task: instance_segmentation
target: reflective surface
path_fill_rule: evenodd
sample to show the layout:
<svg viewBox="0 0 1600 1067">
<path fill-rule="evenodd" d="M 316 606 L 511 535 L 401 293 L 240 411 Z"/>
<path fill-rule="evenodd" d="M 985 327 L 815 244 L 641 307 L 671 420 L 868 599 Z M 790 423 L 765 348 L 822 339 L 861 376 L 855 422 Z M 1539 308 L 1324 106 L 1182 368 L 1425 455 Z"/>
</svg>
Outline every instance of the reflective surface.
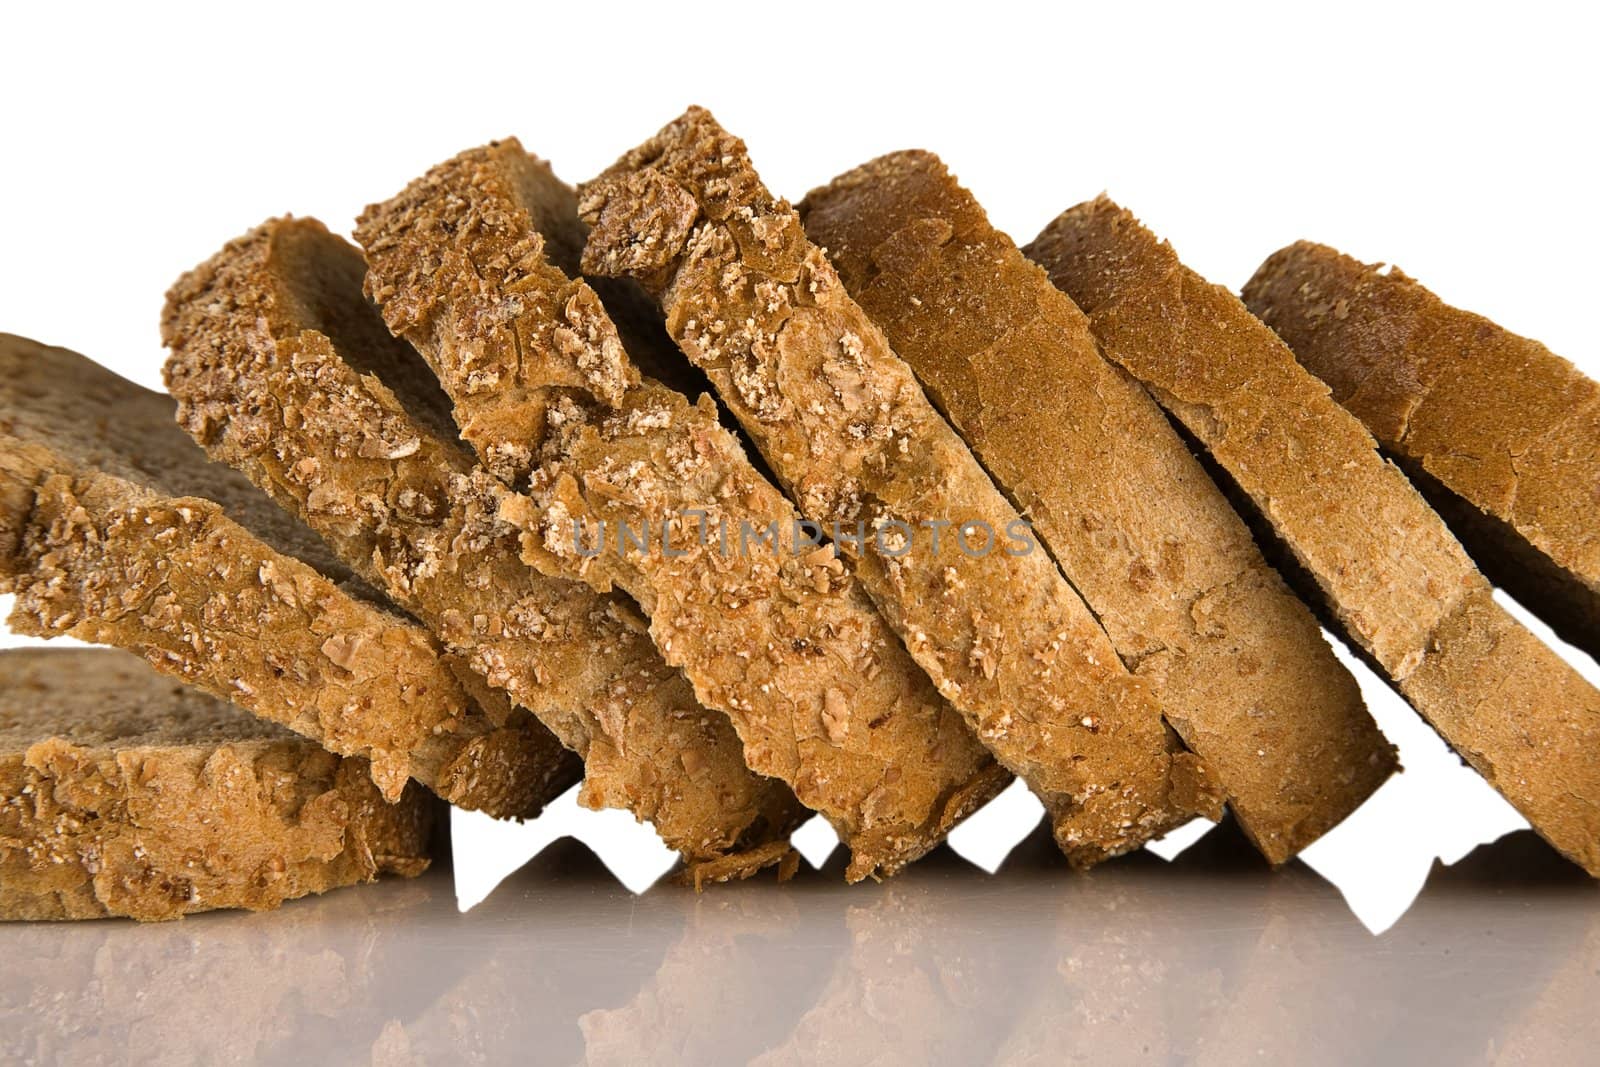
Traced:
<svg viewBox="0 0 1600 1067">
<path fill-rule="evenodd" d="M 1118 1063 L 1583 1062 L 1600 1039 L 1600 890 L 1523 832 L 1435 872 L 1417 903 L 1388 934 L 1374 938 L 1352 917 L 1335 890 L 1299 866 L 1270 874 L 1225 827 L 1169 863 L 1147 853 L 1075 876 L 1037 833 L 992 877 L 944 850 L 883 885 L 842 886 L 837 863 L 780 887 L 764 882 L 693 893 L 663 886 L 633 897 L 578 843 L 553 844 L 470 914 L 457 914 L 448 872 L 334 893 L 262 915 L 212 914 L 154 927 L 120 923 L 0 925 L 0 1062 L 209 1062 L 240 1059 L 293 1063 L 530 1062 L 564 1064 Z"/>
</svg>

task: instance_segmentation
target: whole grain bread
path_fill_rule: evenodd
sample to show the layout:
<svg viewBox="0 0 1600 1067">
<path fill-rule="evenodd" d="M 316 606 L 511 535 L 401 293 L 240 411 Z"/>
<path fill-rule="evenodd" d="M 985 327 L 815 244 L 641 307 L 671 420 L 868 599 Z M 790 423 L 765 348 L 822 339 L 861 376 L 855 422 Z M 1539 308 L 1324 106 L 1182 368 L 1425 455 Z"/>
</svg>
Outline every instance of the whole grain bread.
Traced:
<svg viewBox="0 0 1600 1067">
<path fill-rule="evenodd" d="M 1538 342 L 1512 333 L 1478 315 L 1452 307 L 1402 272 L 1365 264 L 1325 246 L 1300 241 L 1270 256 L 1242 291 L 1246 305 L 1286 340 L 1299 362 L 1329 385 L 1334 399 L 1356 415 L 1448 521 L 1489 577 L 1547 620 L 1568 640 L 1600 656 L 1600 528 L 1594 521 L 1600 505 L 1600 385 Z"/>
<path fill-rule="evenodd" d="M 1375 663 L 1447 742 L 1517 808 L 1547 841 L 1595 876 L 1600 872 L 1600 693 L 1503 610 L 1459 544 L 1355 417 L 1332 401 L 1326 386 L 1298 364 L 1288 346 L 1226 289 L 1206 283 L 1124 209 L 1103 198 L 1073 208 L 1052 222 L 1026 251 L 1087 313 L 1104 353 L 1140 380 L 1188 428 L 1285 547 L 1307 598 L 1315 598 L 1348 639 Z"/>
<path fill-rule="evenodd" d="M 1211 769 L 1243 829 L 1269 860 L 1282 864 L 1358 807 L 1395 770 L 1394 752 L 1365 710 L 1357 685 L 1333 655 L 1312 615 L 1262 558 L 1246 527 L 1142 387 L 1101 357 L 1085 316 L 987 217 L 977 201 L 930 152 L 901 152 L 872 161 L 808 195 L 798 207 L 811 240 L 826 248 L 849 294 L 867 311 L 995 480 L 1025 515 L 1105 628 L 1125 665 L 1149 682 L 1170 724 Z"/>
<path fill-rule="evenodd" d="M 790 782 L 801 802 L 827 816 L 853 854 L 848 878 L 891 874 L 935 845 L 958 819 L 992 797 L 1009 780 L 909 656 L 834 551 L 804 538 L 794 506 L 752 466 L 736 437 L 722 426 L 709 396 L 697 402 L 640 375 L 595 291 L 557 266 L 556 258 L 584 241 L 573 191 L 515 141 L 502 141 L 449 159 L 386 203 L 367 208 L 356 234 L 368 251 L 367 285 L 394 332 L 412 341 L 438 374 L 481 460 L 530 486 L 526 507 L 501 511 L 525 529 L 524 558 L 554 575 L 582 578 L 603 592 L 619 586 L 639 601 L 665 659 L 685 671 L 702 703 L 730 715 L 751 768 Z M 744 533 L 770 529 L 776 536 L 752 545 Z"/>
<path fill-rule="evenodd" d="M 857 578 L 913 655 L 1003 764 L 1026 780 L 1052 811 L 1058 841 L 1076 862 L 1088 864 L 1131 849 L 1200 812 L 1217 812 L 1216 790 L 1202 764 L 1170 733 L 1146 684 L 1128 673 L 1100 625 L 1043 551 L 1036 550 L 1019 517 L 931 403 L 879 330 L 846 293 L 821 250 L 807 240 L 794 209 L 767 192 L 740 141 L 695 107 L 584 187 L 580 208 L 592 229 L 583 256 L 586 272 L 636 278 L 662 303 L 669 333 L 710 378 L 805 517 L 821 524 L 854 561 Z"/>
<path fill-rule="evenodd" d="M 221 908 L 271 909 L 283 901 L 392 873 L 414 876 L 428 867 L 427 844 L 437 802 L 413 784 L 393 803 L 384 802 L 361 759 L 337 757 L 314 743 L 159 674 L 133 655 L 108 649 L 13 649 L 0 652 L 0 920 L 46 920 L 125 916 L 148 921 Z"/>
<path fill-rule="evenodd" d="M 169 295 L 163 333 L 171 352 L 165 372 L 184 428 L 215 457 L 235 467 L 319 532 L 347 564 L 414 613 L 490 684 L 536 715 L 585 761 L 584 804 L 625 809 L 652 823 L 669 845 L 692 860 L 712 860 L 736 850 L 755 863 L 782 859 L 743 850 L 785 837 L 803 812 L 786 786 L 751 772 L 727 718 L 699 706 L 688 683 L 655 651 L 636 608 L 623 597 L 601 595 L 582 583 L 549 578 L 520 560 L 519 529 L 497 517 L 507 486 L 472 459 L 455 434 L 446 399 L 428 367 L 408 344 L 392 337 L 361 290 L 365 267 L 359 252 L 315 221 L 283 219 L 266 223 L 180 280 Z"/>
<path fill-rule="evenodd" d="M 531 817 L 576 779 L 579 767 L 543 726 L 495 700 L 460 663 L 451 664 L 424 628 L 388 608 L 332 560 L 323 544 L 236 473 L 211 462 L 174 424 L 172 399 L 139 387 L 74 352 L 0 334 L 0 590 L 18 594 L 10 625 L 21 633 L 65 635 L 135 651 L 161 670 L 313 740 L 339 755 L 364 757 L 383 795 L 396 800 L 412 776 L 454 803 L 504 817 Z"/>
</svg>

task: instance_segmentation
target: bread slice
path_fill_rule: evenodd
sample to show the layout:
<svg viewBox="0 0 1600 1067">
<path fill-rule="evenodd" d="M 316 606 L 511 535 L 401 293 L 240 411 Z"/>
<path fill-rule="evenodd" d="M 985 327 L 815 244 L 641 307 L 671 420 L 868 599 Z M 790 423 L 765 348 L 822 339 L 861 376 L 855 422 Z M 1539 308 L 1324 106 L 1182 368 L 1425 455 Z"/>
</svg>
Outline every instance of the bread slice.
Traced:
<svg viewBox="0 0 1600 1067">
<path fill-rule="evenodd" d="M 1547 841 L 1596 876 L 1600 870 L 1600 693 L 1496 604 L 1490 587 L 1440 520 L 1397 468 L 1383 459 L 1361 422 L 1331 400 L 1326 386 L 1297 364 L 1290 349 L 1226 290 L 1205 283 L 1125 210 L 1103 198 L 1069 210 L 1049 225 L 1027 251 L 1085 311 L 1105 354 L 1142 381 L 1189 430 L 1287 548 L 1305 595 L 1319 599 L 1328 615 L 1453 747 L 1520 811 Z"/>
<path fill-rule="evenodd" d="M 548 578 L 519 560 L 519 530 L 496 516 L 507 487 L 461 447 L 436 379 L 410 346 L 391 337 L 378 312 L 361 294 L 365 267 L 359 251 L 312 220 L 274 220 L 229 245 L 173 287 L 164 317 L 168 386 L 179 401 L 179 422 L 215 457 L 237 468 L 323 535 L 344 561 L 415 614 L 493 686 L 536 715 L 585 761 L 584 804 L 630 810 L 690 860 L 706 860 L 785 836 L 803 812 L 785 785 L 750 772 L 727 719 L 700 706 L 687 682 L 656 652 L 635 607 L 619 596 L 602 596 L 582 583 Z"/>
<path fill-rule="evenodd" d="M 12 649 L 0 653 L 0 920 L 80 919 L 115 915 L 155 921 L 221 908 L 271 909 L 290 899 L 372 879 L 383 872 L 414 876 L 428 867 L 427 845 L 436 803 L 413 784 L 391 805 L 375 789 L 363 759 L 337 757 L 312 742 L 160 675 L 131 654 L 105 649 Z"/>
<path fill-rule="evenodd" d="M 412 776 L 455 804 L 503 817 L 531 817 L 577 778 L 578 767 L 545 728 L 487 695 L 462 665 L 449 663 L 426 631 L 347 582 L 349 573 L 329 560 L 326 547 L 235 473 L 208 461 L 174 424 L 172 398 L 143 389 L 78 354 L 0 334 L 0 590 L 18 594 L 10 625 L 23 633 L 72 636 L 137 652 L 159 669 L 316 741 L 337 754 L 365 758 L 383 795 L 396 800 Z"/>
<path fill-rule="evenodd" d="M 961 711 L 1001 763 L 1024 778 L 1052 810 L 1058 841 L 1078 863 L 1088 864 L 1135 847 L 1218 803 L 1205 770 L 1166 727 L 1147 685 L 1126 672 L 1106 634 L 943 418 L 861 308 L 850 299 L 821 251 L 807 240 L 795 211 L 765 189 L 742 144 L 702 109 L 692 109 L 585 187 L 580 207 L 592 229 L 582 261 L 589 273 L 637 278 L 661 301 L 670 335 L 709 376 L 805 517 L 822 524 L 853 560 L 861 584 L 945 697 Z"/>
<path fill-rule="evenodd" d="M 805 541 L 794 506 L 751 463 L 707 396 L 696 402 L 639 374 L 596 292 L 558 267 L 553 258 L 571 249 L 570 269 L 584 237 L 574 192 L 512 139 L 467 152 L 435 168 L 390 201 L 367 208 L 356 234 L 369 250 L 367 284 L 395 333 L 412 341 L 438 374 L 479 457 L 509 478 L 528 479 L 530 502 L 514 519 L 525 529 L 524 558 L 552 574 L 584 579 L 604 592 L 617 585 L 638 599 L 666 661 L 682 668 L 704 704 L 730 715 L 751 768 L 792 783 L 801 802 L 827 816 L 853 854 L 848 878 L 891 874 L 935 845 L 955 822 L 991 797 L 1009 780 L 909 656 L 832 549 Z M 776 524 L 776 544 L 745 537 Z M 486 316 L 488 307 L 517 309 Z"/>
<path fill-rule="evenodd" d="M 1540 344 L 1446 303 L 1404 273 L 1362 263 L 1325 246 L 1301 242 L 1274 253 L 1244 288 L 1245 303 L 1287 342 L 1301 363 L 1328 384 L 1334 399 L 1357 416 L 1448 521 L 1490 578 L 1541 614 L 1568 640 L 1600 656 L 1600 528 L 1594 521 L 1600 502 L 1600 385 Z"/>
<path fill-rule="evenodd" d="M 997 483 L 1018 506 L 1105 628 L 1125 665 L 1149 683 L 1170 724 L 1211 769 L 1244 831 L 1270 861 L 1282 864 L 1358 807 L 1395 769 L 1394 752 L 1367 713 L 1354 679 L 1336 660 L 1312 615 L 1261 557 L 1246 527 L 1141 386 L 1102 359 L 1083 313 L 987 217 L 976 200 L 930 152 L 902 152 L 880 158 L 810 193 L 798 207 L 810 239 L 826 248 L 848 292 L 878 325 Z"/>
</svg>

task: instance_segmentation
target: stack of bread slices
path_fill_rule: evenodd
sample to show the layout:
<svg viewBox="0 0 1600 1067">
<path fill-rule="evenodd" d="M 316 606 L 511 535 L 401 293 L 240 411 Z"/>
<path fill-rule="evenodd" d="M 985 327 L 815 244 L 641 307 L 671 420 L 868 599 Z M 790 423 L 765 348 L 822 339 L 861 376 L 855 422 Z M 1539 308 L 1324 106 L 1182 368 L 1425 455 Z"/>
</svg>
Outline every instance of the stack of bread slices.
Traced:
<svg viewBox="0 0 1600 1067">
<path fill-rule="evenodd" d="M 1018 248 L 930 153 L 883 156 L 790 204 L 769 193 L 739 140 L 694 108 L 577 190 L 512 139 L 461 153 L 362 213 L 350 244 L 313 219 L 269 219 L 176 281 L 161 317 L 169 396 L 146 391 L 73 352 L 0 334 L 0 591 L 16 594 L 12 628 L 120 648 L 0 654 L 0 918 L 170 917 L 213 907 L 254 907 L 428 864 L 431 823 L 443 803 L 524 819 L 581 778 L 583 804 L 631 811 L 683 856 L 680 880 L 694 886 L 796 868 L 790 832 L 820 812 L 849 849 L 849 880 L 895 875 L 1018 776 L 1041 799 L 1058 846 L 1080 868 L 1129 852 L 1196 817 L 1230 815 L 1270 864 L 1284 864 L 1359 807 L 1398 766 L 1320 626 L 1336 630 L 1560 852 L 1600 876 L 1600 693 L 1499 606 L 1491 578 L 1591 654 L 1600 646 L 1600 387 L 1539 345 L 1444 304 L 1410 279 L 1305 243 L 1273 255 L 1239 297 L 1204 281 L 1126 211 L 1103 198 L 1071 208 Z"/>
</svg>

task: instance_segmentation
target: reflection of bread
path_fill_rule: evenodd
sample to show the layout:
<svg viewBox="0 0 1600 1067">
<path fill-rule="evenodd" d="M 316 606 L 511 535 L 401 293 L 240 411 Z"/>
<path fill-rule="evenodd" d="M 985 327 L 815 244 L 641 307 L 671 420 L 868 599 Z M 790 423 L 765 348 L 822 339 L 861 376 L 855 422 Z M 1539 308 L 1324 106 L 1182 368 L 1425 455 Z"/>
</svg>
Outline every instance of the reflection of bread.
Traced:
<svg viewBox="0 0 1600 1067">
<path fill-rule="evenodd" d="M 1245 303 L 1289 344 L 1299 361 L 1331 387 L 1334 399 L 1349 409 L 1416 479 L 1492 579 L 1505 586 L 1534 611 L 1545 613 L 1564 638 L 1600 655 L 1600 539 L 1593 516 L 1600 504 L 1600 385 L 1536 341 L 1517 336 L 1474 314 L 1453 308 L 1398 270 L 1385 272 L 1323 246 L 1300 242 L 1271 255 L 1244 289 Z"/>
<path fill-rule="evenodd" d="M 1247 529 L 1142 387 L 1101 358 L 1083 313 L 989 221 L 974 197 L 928 152 L 902 152 L 874 161 L 809 194 L 800 207 L 809 237 L 826 248 L 846 287 L 879 326 L 998 484 L 1017 502 L 1105 627 L 1122 660 L 1150 683 L 1168 721 L 1211 769 L 1245 831 L 1271 861 L 1281 864 L 1356 809 L 1395 769 L 1394 753 L 1365 710 L 1355 681 L 1334 657 L 1311 614 L 1262 558 Z"/>
<path fill-rule="evenodd" d="M 1237 844 L 1250 861 L 1250 878 L 1228 878 L 1232 871 L 1216 869 L 1199 855 L 1212 850 L 1214 836 L 1230 834 L 1231 818 L 1170 864 L 1144 851 L 1093 873 L 1092 878 L 1064 880 L 1059 899 L 1032 919 L 1027 931 L 1041 943 L 1034 949 L 1045 961 L 1043 972 L 1023 987 L 1018 1015 L 992 1060 L 997 1067 L 1099 1067 L 1106 1064 L 1191 1062 L 1196 1051 L 1193 1031 L 1226 1016 L 1226 975 L 1254 934 L 1256 897 L 1284 879 L 1256 877 L 1263 865 L 1241 834 Z M 1048 865 L 1019 870 L 1030 858 L 1012 853 L 1000 874 L 1036 886 L 1062 874 Z M 1211 923 L 1200 915 L 1220 905 L 1240 923 Z M 1196 938 L 1197 925 L 1205 923 L 1215 936 Z M 1010 935 L 1022 943 L 1021 931 Z"/>
<path fill-rule="evenodd" d="M 682 934 L 685 917 L 722 899 L 724 894 L 646 893 L 637 897 L 620 884 L 590 849 L 571 837 L 551 843 L 455 925 L 469 941 L 494 940 L 495 951 L 444 954 L 465 964 L 465 971 L 427 1004 L 398 1014 L 390 997 L 385 1008 L 404 1023 L 390 1026 L 374 1050 L 373 1065 L 506 1064 L 532 1060 L 541 1064 L 582 1064 L 585 1057 L 584 1016 L 626 1003 L 648 983 L 669 948 Z M 675 1037 L 671 1019 L 658 1019 L 633 1037 L 643 1044 L 655 1043 L 647 1063 L 666 1062 Z M 777 908 L 792 895 L 752 888 L 753 895 Z M 412 939 L 431 965 L 442 956 L 428 938 Z M 746 1020 L 721 1018 L 723 1028 L 744 1028 Z M 529 935 L 509 938 L 502 933 L 512 928 Z M 697 975 L 712 983 L 715 973 L 702 969 Z M 787 966 L 771 969 L 780 975 L 793 969 Z"/>
<path fill-rule="evenodd" d="M 802 802 L 827 816 L 852 852 L 849 878 L 892 873 L 938 843 L 956 819 L 989 799 L 1008 779 L 939 696 L 833 550 L 800 544 L 795 507 L 752 464 L 707 397 L 698 403 L 638 373 L 595 292 L 546 259 L 581 246 L 584 231 L 571 190 L 513 140 L 470 151 L 442 164 L 390 202 L 369 209 L 358 236 L 371 247 L 368 282 L 394 327 L 413 339 L 445 385 L 482 461 L 528 481 L 532 505 L 513 518 L 524 526 L 523 557 L 551 573 L 629 592 L 650 616 L 650 632 L 668 661 L 685 672 L 705 706 L 726 712 L 742 740 L 709 754 L 792 783 Z M 583 556 L 574 542 L 573 522 L 596 531 L 645 531 L 650 546 Z M 777 545 L 747 551 L 732 538 L 775 524 Z M 515 315 L 484 316 L 484 305 L 520 308 Z M 704 529 L 689 513 L 713 516 L 720 530 Z M 671 554 L 657 544 L 670 526 Z"/>
<path fill-rule="evenodd" d="M 12 627 L 33 634 L 65 634 L 136 651 L 161 670 L 319 742 L 333 752 L 370 759 L 374 782 L 393 800 L 412 776 L 458 804 L 505 816 L 532 816 L 573 780 L 574 766 L 546 730 L 531 721 L 498 725 L 475 703 L 422 627 L 372 602 L 370 592 L 334 584 L 349 573 L 328 559 L 325 545 L 235 473 L 211 462 L 174 426 L 172 400 L 128 382 L 75 353 L 0 334 L 0 588 L 18 594 Z"/>
<path fill-rule="evenodd" d="M 1595 916 L 1591 905 L 1586 900 L 1578 907 L 1565 906 L 1562 925 L 1566 927 L 1574 916 L 1588 915 L 1587 923 L 1566 942 L 1568 954 L 1542 988 L 1532 994 L 1531 1001 L 1494 1036 L 1494 1065 L 1542 1065 L 1566 1062 L 1582 1062 L 1593 1051 L 1592 1019 L 1594 978 L 1600 971 L 1600 916 Z M 1562 959 L 1558 949 L 1547 958 Z"/>
<path fill-rule="evenodd" d="M 1124 210 L 1104 198 L 1071 209 L 1049 225 L 1028 251 L 1087 314 L 1106 355 L 1144 382 L 1201 443 L 1290 552 L 1305 594 L 1322 602 L 1328 613 L 1453 747 L 1519 810 L 1542 836 L 1594 875 L 1600 871 L 1600 693 L 1502 609 L 1464 551 L 1399 470 L 1382 458 L 1371 435 L 1236 297 L 1183 267 L 1174 253 Z"/>
<path fill-rule="evenodd" d="M 700 707 L 686 681 L 655 651 L 633 604 L 580 583 L 548 578 L 520 561 L 517 529 L 497 516 L 507 486 L 473 461 L 456 438 L 446 399 L 428 368 L 406 342 L 393 339 L 361 289 L 365 267 L 359 252 L 312 220 L 276 220 L 232 243 L 173 287 L 164 321 L 168 384 L 179 401 L 180 422 L 217 458 L 236 467 L 324 536 L 346 563 L 419 617 L 487 682 L 533 713 L 585 760 L 584 802 L 626 809 L 652 823 L 670 845 L 692 859 L 710 858 L 773 832 L 786 833 L 800 809 L 785 788 L 754 775 L 741 761 L 731 729 Z"/>
<path fill-rule="evenodd" d="M 843 1064 L 991 1063 L 998 1046 L 1020 1020 L 1024 991 L 1033 990 L 1046 978 L 1043 965 L 1052 945 L 1048 930 L 1032 917 L 1015 926 L 997 909 L 978 919 L 970 909 L 974 900 L 989 898 L 988 876 L 943 847 L 897 881 L 851 897 L 842 909 L 847 941 L 832 953 L 836 961 L 810 1003 L 787 1004 L 804 1009 L 787 1033 L 747 1062 L 758 1067 L 819 1067 Z M 792 951 L 767 950 L 767 966 L 790 957 Z M 1078 880 L 1064 876 L 1063 892 Z M 808 923 L 805 938 L 815 937 Z"/>
<path fill-rule="evenodd" d="M 646 1062 L 660 1067 L 744 1062 L 784 1037 L 818 991 L 839 948 L 834 942 L 835 923 L 820 921 L 809 900 L 802 906 L 791 893 L 731 892 L 698 898 L 687 911 L 684 936 L 667 950 L 656 971 L 625 1004 L 596 1007 L 577 1018 L 584 1037 L 584 1067 L 626 1067 Z M 800 877 L 816 882 L 830 875 L 808 872 Z"/>
<path fill-rule="evenodd" d="M 0 1062 L 11 1064 L 138 1064 L 264 1063 L 301 1062 L 312 1048 L 318 1063 L 361 1063 L 385 1021 L 432 997 L 456 980 L 467 960 L 432 950 L 415 932 L 457 917 L 449 874 L 431 869 L 418 879 L 386 878 L 353 891 L 310 896 L 263 915 L 223 913 L 168 923 L 10 924 L 4 932 L 9 971 L 28 980 L 0 997 Z"/>
<path fill-rule="evenodd" d="M 585 187 L 581 206 L 592 225 L 583 264 L 600 274 L 630 276 L 645 284 L 661 302 L 670 333 L 708 375 L 807 519 L 852 531 L 861 523 L 863 545 L 835 535 L 862 584 L 911 653 L 1002 764 L 1026 779 L 1052 811 L 1061 846 L 1084 865 L 1124 852 L 1219 803 L 1207 772 L 1167 729 L 1146 684 L 1128 674 L 1096 620 L 1045 553 L 1012 541 L 1021 518 L 937 411 L 879 330 L 845 292 L 821 250 L 807 240 L 795 211 L 767 191 L 741 143 L 701 109 L 692 109 Z M 935 545 L 939 522 L 951 526 Z"/>
<path fill-rule="evenodd" d="M 424 870 L 433 803 L 413 785 L 391 806 L 376 792 L 362 760 L 340 758 L 305 740 L 162 677 L 134 657 L 110 650 L 10 650 L 0 655 L 0 917 L 8 919 L 68 919 L 120 915 L 152 921 L 215 908 L 269 909 L 288 899 L 393 873 L 414 875 Z"/>
</svg>

